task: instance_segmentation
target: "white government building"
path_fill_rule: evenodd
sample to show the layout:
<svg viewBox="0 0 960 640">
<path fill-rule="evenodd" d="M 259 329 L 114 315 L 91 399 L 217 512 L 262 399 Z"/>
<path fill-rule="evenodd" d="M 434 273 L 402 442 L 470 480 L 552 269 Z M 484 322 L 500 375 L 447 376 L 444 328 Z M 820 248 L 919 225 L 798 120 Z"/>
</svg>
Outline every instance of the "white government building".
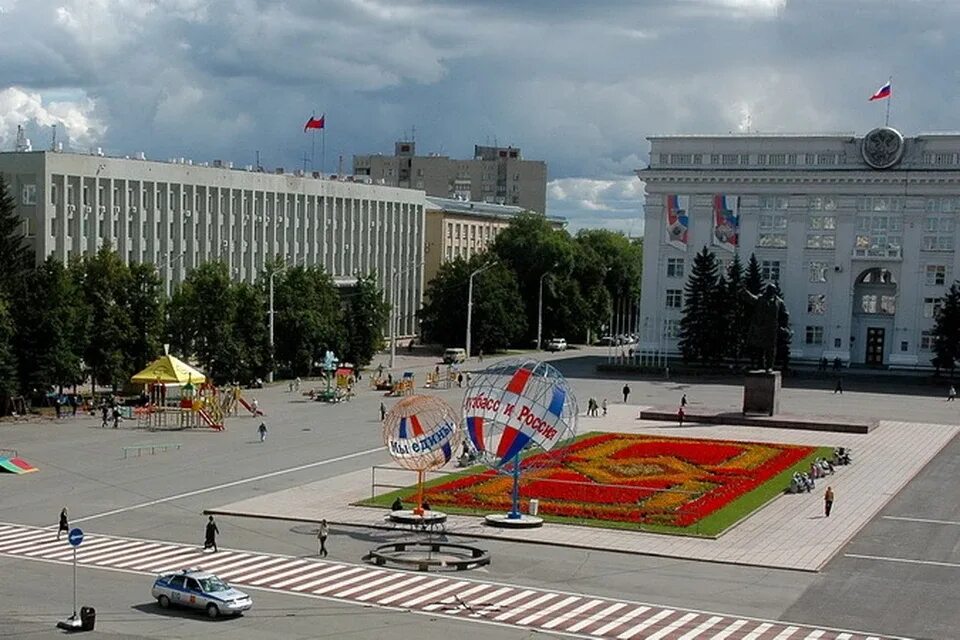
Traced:
<svg viewBox="0 0 960 640">
<path fill-rule="evenodd" d="M 650 165 L 636 173 L 646 186 L 644 264 L 640 317 L 642 353 L 658 357 L 678 353 L 677 334 L 683 303 L 683 289 L 696 253 L 706 245 L 727 265 L 737 252 L 745 263 L 754 252 L 766 279 L 780 281 L 794 332 L 791 358 L 809 360 L 840 358 L 844 362 L 893 367 L 931 367 L 934 316 L 943 294 L 960 274 L 956 231 L 960 205 L 960 134 L 932 133 L 906 138 L 890 127 L 879 127 L 864 135 L 791 135 L 651 136 Z"/>
<path fill-rule="evenodd" d="M 39 263 L 51 255 L 65 262 L 72 256 L 93 254 L 108 241 L 128 263 L 155 263 L 168 291 L 203 261 L 225 260 L 235 279 L 253 282 L 261 273 L 266 261 L 279 255 L 287 265 L 321 265 L 339 285 L 352 286 L 356 277 L 375 272 L 389 302 L 396 288 L 398 335 L 411 336 L 418 333 L 417 315 L 422 299 L 426 199 L 423 191 L 375 185 L 360 181 L 330 179 L 313 173 L 237 169 L 216 160 L 211 167 L 182 160 L 160 162 L 137 158 L 121 158 L 56 151 L 22 150 L 0 153 L 0 167 L 24 223 L 24 230 Z"/>
</svg>

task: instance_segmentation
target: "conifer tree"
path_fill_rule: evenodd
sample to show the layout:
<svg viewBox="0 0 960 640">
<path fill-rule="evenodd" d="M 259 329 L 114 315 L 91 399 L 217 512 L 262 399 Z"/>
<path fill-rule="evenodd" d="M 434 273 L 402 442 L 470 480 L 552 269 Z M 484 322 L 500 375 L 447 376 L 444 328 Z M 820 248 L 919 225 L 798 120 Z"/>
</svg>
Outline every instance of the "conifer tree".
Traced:
<svg viewBox="0 0 960 640">
<path fill-rule="evenodd" d="M 754 296 L 760 295 L 763 287 L 763 281 L 759 263 L 756 258 L 755 254 L 751 254 L 746 270 L 745 281 L 746 290 Z"/>
<path fill-rule="evenodd" d="M 724 320 L 720 308 L 720 288 L 719 263 L 715 255 L 705 247 L 695 256 L 690 275 L 685 286 L 684 305 L 679 330 L 679 345 L 684 361 L 709 362 L 715 362 L 722 351 L 722 336 L 717 332 Z"/>
<path fill-rule="evenodd" d="M 960 357 L 960 287 L 954 282 L 943 299 L 943 303 L 938 312 L 932 333 L 934 354 L 933 363 L 938 373 L 942 369 L 947 369 L 953 375 L 958 357 Z"/>
<path fill-rule="evenodd" d="M 743 265 L 739 258 L 739 255 L 735 255 L 722 282 L 721 311 L 724 317 L 724 351 L 726 356 L 734 359 L 734 363 L 739 363 L 744 354 L 746 342 L 746 333 L 750 318 L 750 310 L 746 293 L 746 284 Z"/>
</svg>

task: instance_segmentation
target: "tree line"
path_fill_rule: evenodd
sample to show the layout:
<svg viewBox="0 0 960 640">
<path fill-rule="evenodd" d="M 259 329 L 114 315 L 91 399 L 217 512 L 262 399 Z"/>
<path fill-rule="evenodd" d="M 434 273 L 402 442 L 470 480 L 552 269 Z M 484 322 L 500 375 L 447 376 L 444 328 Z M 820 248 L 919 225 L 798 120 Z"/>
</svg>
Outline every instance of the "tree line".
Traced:
<svg viewBox="0 0 960 640">
<path fill-rule="evenodd" d="M 551 337 L 562 337 L 572 342 L 581 342 L 596 338 L 609 327 L 611 315 L 615 308 L 624 309 L 639 300 L 642 264 L 642 241 L 630 239 L 620 233 L 603 230 L 583 230 L 572 237 L 566 230 L 554 228 L 543 215 L 521 214 L 499 233 L 487 251 L 444 263 L 435 278 L 426 286 L 421 317 L 423 339 L 428 342 L 451 346 L 464 346 L 470 274 L 484 267 L 490 267 L 473 277 L 472 350 L 490 352 L 511 347 L 529 348 L 536 340 L 541 280 L 543 289 L 542 334 L 544 342 Z"/>
<path fill-rule="evenodd" d="M 715 254 L 704 247 L 695 257 L 685 286 L 682 313 L 679 325 L 679 348 L 684 361 L 712 365 L 731 359 L 736 366 L 745 362 L 757 367 L 763 364 L 760 350 L 749 339 L 757 310 L 756 299 L 760 297 L 766 284 L 756 257 L 752 253 L 745 269 L 737 254 L 725 270 Z M 791 337 L 789 316 L 782 304 L 776 318 L 776 340 L 774 362 L 775 368 L 786 369 L 789 362 Z M 776 296 L 782 299 L 783 295 L 778 282 L 770 281 Z"/>
<path fill-rule="evenodd" d="M 10 398 L 89 383 L 118 388 L 160 354 L 166 343 L 172 352 L 194 361 L 218 382 L 235 381 L 247 382 L 275 369 L 290 375 L 309 375 L 330 349 L 341 359 L 364 367 L 381 347 L 389 309 L 374 275 L 360 277 L 356 285 L 342 293 L 321 267 L 283 268 L 282 262 L 272 261 L 254 284 L 233 281 L 224 262 L 208 262 L 192 270 L 168 298 L 154 264 L 126 264 L 110 246 L 103 246 L 96 254 L 77 258 L 65 264 L 51 257 L 36 266 L 11 198 L 0 177 L 0 414 L 9 406 Z M 268 289 L 271 272 L 274 280 L 275 345 L 270 349 L 268 327 Z"/>
</svg>

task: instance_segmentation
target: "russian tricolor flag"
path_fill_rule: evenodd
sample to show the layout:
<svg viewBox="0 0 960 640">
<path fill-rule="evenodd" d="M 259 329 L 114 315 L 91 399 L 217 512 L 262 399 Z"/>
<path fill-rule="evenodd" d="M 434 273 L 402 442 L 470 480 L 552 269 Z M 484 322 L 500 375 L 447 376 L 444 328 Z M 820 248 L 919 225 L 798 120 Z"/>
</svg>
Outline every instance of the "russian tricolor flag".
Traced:
<svg viewBox="0 0 960 640">
<path fill-rule="evenodd" d="M 892 95 L 891 81 L 888 81 L 875 92 L 869 99 L 869 101 L 873 101 L 888 98 Z"/>
</svg>

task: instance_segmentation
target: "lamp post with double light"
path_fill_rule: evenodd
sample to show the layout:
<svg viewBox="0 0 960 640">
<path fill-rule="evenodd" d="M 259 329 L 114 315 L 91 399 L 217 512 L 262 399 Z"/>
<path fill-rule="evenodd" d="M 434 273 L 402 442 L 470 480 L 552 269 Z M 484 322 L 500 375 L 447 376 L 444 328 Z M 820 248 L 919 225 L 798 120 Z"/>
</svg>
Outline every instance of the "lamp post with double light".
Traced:
<svg viewBox="0 0 960 640">
<path fill-rule="evenodd" d="M 543 285 L 545 277 L 551 274 L 552 270 L 557 268 L 559 266 L 556 262 L 553 266 L 542 274 L 539 279 L 538 296 L 538 317 L 537 338 L 536 347 L 538 351 L 542 349 L 542 333 L 543 319 L 542 315 L 543 305 Z"/>
<path fill-rule="evenodd" d="M 469 276 L 468 283 L 468 294 L 467 317 L 465 353 L 467 360 L 471 357 L 472 321 L 473 291 L 473 284 L 475 276 L 495 266 L 500 261 L 494 260 L 473 271 Z"/>
</svg>

